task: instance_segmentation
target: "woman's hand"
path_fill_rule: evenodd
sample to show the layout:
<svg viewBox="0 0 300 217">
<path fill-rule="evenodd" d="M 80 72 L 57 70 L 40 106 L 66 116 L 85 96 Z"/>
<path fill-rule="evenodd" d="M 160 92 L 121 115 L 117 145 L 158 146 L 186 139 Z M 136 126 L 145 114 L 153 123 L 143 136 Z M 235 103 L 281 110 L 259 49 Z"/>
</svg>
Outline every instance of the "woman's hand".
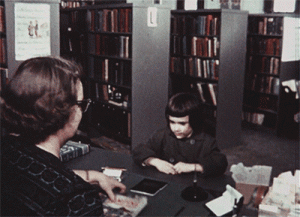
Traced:
<svg viewBox="0 0 300 217">
<path fill-rule="evenodd" d="M 91 184 L 96 184 L 100 186 L 107 194 L 110 200 L 115 201 L 115 194 L 113 193 L 113 189 L 118 188 L 120 189 L 120 193 L 125 193 L 126 191 L 126 187 L 125 185 L 110 177 L 98 171 L 92 170 L 74 170 L 74 172 L 86 181 L 90 183 Z"/>
</svg>

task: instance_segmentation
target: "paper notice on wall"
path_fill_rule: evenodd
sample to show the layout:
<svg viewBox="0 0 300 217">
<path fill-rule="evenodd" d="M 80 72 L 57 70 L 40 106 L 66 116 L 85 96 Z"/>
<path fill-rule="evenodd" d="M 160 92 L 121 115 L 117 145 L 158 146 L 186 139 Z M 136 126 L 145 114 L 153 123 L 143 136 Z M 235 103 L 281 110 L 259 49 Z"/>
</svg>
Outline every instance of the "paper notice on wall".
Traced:
<svg viewBox="0 0 300 217">
<path fill-rule="evenodd" d="M 50 4 L 20 3 L 15 3 L 15 60 L 22 61 L 31 58 L 41 56 L 47 56 L 51 55 L 50 27 Z"/>
<path fill-rule="evenodd" d="M 300 60 L 300 18 L 286 17 L 285 16 L 284 21 L 283 35 L 284 37 L 282 47 L 282 60 L 283 62 Z"/>
</svg>

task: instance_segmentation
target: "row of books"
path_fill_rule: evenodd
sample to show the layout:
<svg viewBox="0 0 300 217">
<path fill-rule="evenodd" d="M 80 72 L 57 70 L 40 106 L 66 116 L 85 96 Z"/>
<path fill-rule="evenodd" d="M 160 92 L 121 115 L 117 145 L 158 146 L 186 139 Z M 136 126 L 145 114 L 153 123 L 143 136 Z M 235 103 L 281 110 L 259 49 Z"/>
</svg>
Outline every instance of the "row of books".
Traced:
<svg viewBox="0 0 300 217">
<path fill-rule="evenodd" d="M 255 91 L 257 91 L 263 93 L 279 95 L 280 85 L 280 79 L 276 77 L 270 76 L 260 76 L 256 74 L 255 74 L 253 78 L 252 86 L 252 90 Z"/>
<path fill-rule="evenodd" d="M 124 61 L 112 59 L 103 59 L 90 57 L 94 59 L 89 60 L 93 66 L 94 64 L 94 69 L 91 70 L 90 77 L 96 79 L 94 80 L 101 81 L 111 83 L 117 85 L 127 86 L 130 87 L 131 85 L 131 62 L 129 61 Z M 91 62 L 94 61 L 94 63 Z"/>
<path fill-rule="evenodd" d="M 92 113 L 92 123 L 96 126 L 101 130 L 105 132 L 109 132 L 114 134 L 120 136 L 120 137 L 131 138 L 131 113 L 125 111 L 120 109 L 115 108 L 115 107 L 108 104 L 104 104 L 100 102 L 98 102 L 93 106 Z"/>
<path fill-rule="evenodd" d="M 171 57 L 170 60 L 170 71 L 171 73 L 182 74 L 188 75 L 194 77 L 199 77 L 207 79 L 211 79 L 218 80 L 219 72 L 219 60 L 209 59 L 204 59 L 192 57 L 187 58 Z"/>
<path fill-rule="evenodd" d="M 5 17 L 4 6 L 0 5 L 0 32 L 5 32 Z"/>
<path fill-rule="evenodd" d="M 262 125 L 264 120 L 265 115 L 261 113 L 249 112 L 244 111 L 242 114 L 242 120 L 247 121 L 247 122 L 259 125 Z"/>
<path fill-rule="evenodd" d="M 73 10 L 71 11 L 65 11 L 60 13 L 61 18 L 60 19 L 60 27 L 61 31 L 66 32 L 70 27 L 75 33 L 76 31 L 81 32 L 86 32 L 87 30 L 86 22 L 87 16 L 86 10 Z"/>
<path fill-rule="evenodd" d="M 6 38 L 4 38 L 0 37 L 0 64 L 5 64 L 7 63 L 6 54 Z"/>
<path fill-rule="evenodd" d="M 125 109 L 130 107 L 131 106 L 130 99 L 130 91 L 122 88 L 119 88 L 115 86 L 106 84 L 102 84 L 98 82 L 94 82 L 91 86 L 91 98 L 95 100 L 96 101 L 100 101 L 120 107 L 124 108 Z"/>
<path fill-rule="evenodd" d="M 176 15 L 172 15 L 171 18 L 171 33 L 173 34 L 188 35 L 219 35 L 220 31 L 220 18 L 221 17 L 210 14 L 208 15 L 194 15 L 196 16 L 190 15 L 184 16 Z"/>
<path fill-rule="evenodd" d="M 124 33 L 128 33 L 132 32 L 132 9 L 130 8 L 122 8 L 118 9 L 112 9 L 92 10 L 88 10 L 87 13 L 87 20 L 88 26 L 90 31 L 109 32 Z"/>
<path fill-rule="evenodd" d="M 171 38 L 171 54 L 174 55 L 190 55 L 202 57 L 217 57 L 219 54 L 219 41 L 217 37 L 207 38 L 209 37 L 198 37 L 194 36 L 190 37 L 185 36 L 181 37 L 174 34 Z"/>
<path fill-rule="evenodd" d="M 86 36 L 82 33 L 72 31 L 72 29 L 70 26 L 64 34 L 61 34 L 60 41 L 61 39 L 61 50 L 63 53 L 66 52 L 73 52 L 82 53 L 86 52 L 86 46 L 87 48 L 86 41 Z"/>
<path fill-rule="evenodd" d="M 281 39 L 277 38 L 265 38 L 249 37 L 248 39 L 248 43 L 247 48 L 248 48 L 250 53 L 264 54 L 267 55 L 277 55 L 277 56 L 281 55 L 282 41 Z"/>
<path fill-rule="evenodd" d="M 248 60 L 248 67 L 252 73 L 264 73 L 274 75 L 279 75 L 279 73 L 280 59 L 276 57 L 257 56 L 250 56 Z"/>
<path fill-rule="evenodd" d="M 281 17 L 253 17 L 251 16 L 249 17 L 248 32 L 251 34 L 274 35 L 282 35 L 283 29 L 283 18 Z"/>
<path fill-rule="evenodd" d="M 131 40 L 129 36 L 114 36 L 106 35 L 96 34 L 95 39 L 95 54 L 100 55 L 104 55 L 115 56 L 123 58 L 129 58 L 132 56 L 131 47 Z"/>
<path fill-rule="evenodd" d="M 216 106 L 217 104 L 217 103 L 218 85 L 216 84 L 200 82 L 196 83 L 197 87 L 201 101 L 204 103 L 205 103 Z"/>
<path fill-rule="evenodd" d="M 90 144 L 86 144 L 69 140 L 69 141 L 65 142 L 67 143 L 61 147 L 60 152 L 60 160 L 63 162 L 65 162 L 78 157 L 86 154 L 90 152 Z"/>
<path fill-rule="evenodd" d="M 251 107 L 256 109 L 260 109 L 266 111 L 276 112 L 278 107 L 278 98 L 279 97 L 270 95 L 254 94 L 250 94 L 246 93 L 248 97 L 244 98 L 244 104 Z"/>
<path fill-rule="evenodd" d="M 75 8 L 91 5 L 93 5 L 98 2 L 94 0 L 74 0 L 76 1 L 68 0 L 62 0 L 60 5 L 62 9 L 67 8 Z"/>
</svg>

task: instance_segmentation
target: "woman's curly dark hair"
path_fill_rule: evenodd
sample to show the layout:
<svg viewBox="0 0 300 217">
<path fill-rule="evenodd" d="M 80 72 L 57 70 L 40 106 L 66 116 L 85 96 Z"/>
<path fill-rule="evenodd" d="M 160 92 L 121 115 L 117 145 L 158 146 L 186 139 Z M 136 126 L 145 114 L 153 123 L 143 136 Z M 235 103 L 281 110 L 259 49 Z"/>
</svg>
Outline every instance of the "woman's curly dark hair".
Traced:
<svg viewBox="0 0 300 217">
<path fill-rule="evenodd" d="M 18 134 L 24 139 L 28 140 L 30 144 L 37 144 L 46 140 L 46 138 L 64 127 L 68 121 L 70 116 L 72 106 L 76 104 L 77 98 L 77 83 L 80 79 L 81 68 L 78 65 L 68 60 L 58 57 L 38 57 L 29 59 L 21 63 L 9 83 L 3 91 L 1 95 L 1 118 L 4 128 L 9 132 Z"/>
</svg>

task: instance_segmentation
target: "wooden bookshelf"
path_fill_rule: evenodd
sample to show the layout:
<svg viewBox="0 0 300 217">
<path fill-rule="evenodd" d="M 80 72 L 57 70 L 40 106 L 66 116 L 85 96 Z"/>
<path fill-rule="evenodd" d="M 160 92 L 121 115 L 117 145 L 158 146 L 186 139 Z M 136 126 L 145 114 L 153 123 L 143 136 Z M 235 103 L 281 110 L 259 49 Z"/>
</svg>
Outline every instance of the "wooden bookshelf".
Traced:
<svg viewBox="0 0 300 217">
<path fill-rule="evenodd" d="M 282 121 L 281 110 L 283 111 L 281 100 L 282 93 L 281 82 L 291 79 L 299 79 L 299 44 L 295 43 L 294 33 L 297 25 L 292 24 L 300 21 L 295 15 L 281 14 L 250 14 L 248 22 L 247 53 L 244 98 L 244 106 L 243 119 L 248 122 L 257 125 L 261 125 L 275 130 L 280 134 L 280 126 Z"/>
<path fill-rule="evenodd" d="M 235 146 L 240 144 L 243 89 L 246 47 L 246 42 L 247 20 L 248 16 L 247 12 L 243 11 L 220 9 L 208 9 L 206 10 L 185 11 L 183 10 L 173 10 L 171 14 L 170 73 L 170 85 L 169 96 L 182 91 L 192 92 L 199 96 L 207 118 L 207 123 L 206 130 L 216 137 L 220 147 L 226 147 Z"/>
<path fill-rule="evenodd" d="M 145 141 L 156 129 L 164 125 L 164 115 L 162 105 L 166 105 L 168 92 L 168 57 L 169 31 L 161 33 L 162 29 L 166 29 L 170 22 L 162 23 L 155 28 L 147 26 L 147 9 L 152 3 L 142 3 L 138 1 L 133 3 L 97 4 L 88 4 L 66 7 L 61 9 L 61 54 L 66 57 L 74 59 L 83 66 L 86 81 L 85 90 L 86 96 L 94 101 L 87 122 L 93 126 L 105 135 L 134 146 Z M 158 5 L 158 15 L 169 20 L 169 9 L 164 5 Z M 158 53 L 161 58 L 159 62 L 151 57 L 153 53 Z M 162 39 L 155 37 L 158 33 Z"/>
</svg>

